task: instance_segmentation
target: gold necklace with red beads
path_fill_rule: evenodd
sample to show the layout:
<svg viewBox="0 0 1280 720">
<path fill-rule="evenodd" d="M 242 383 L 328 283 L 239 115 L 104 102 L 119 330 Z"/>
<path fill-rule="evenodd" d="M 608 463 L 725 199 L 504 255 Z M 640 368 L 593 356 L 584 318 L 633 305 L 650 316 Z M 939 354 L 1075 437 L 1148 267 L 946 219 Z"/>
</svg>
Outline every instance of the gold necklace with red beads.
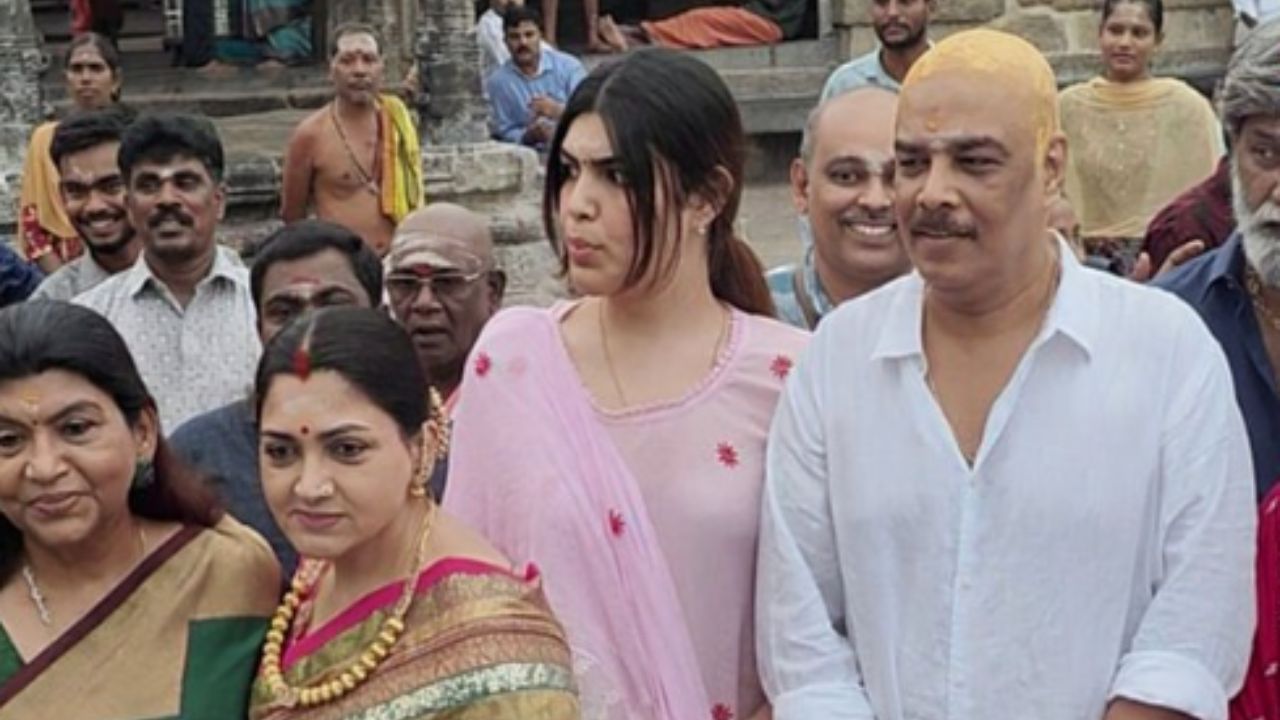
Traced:
<svg viewBox="0 0 1280 720">
<path fill-rule="evenodd" d="M 296 572 L 290 588 L 272 618 L 264 647 L 261 665 L 263 680 L 272 696 L 287 707 L 312 707 L 340 699 L 360 686 L 386 658 L 405 630 L 404 619 L 412 603 L 418 579 L 425 566 L 427 542 L 433 529 L 437 505 L 427 498 L 428 509 L 423 521 L 412 569 L 405 581 L 403 590 L 391 613 L 383 622 L 377 637 L 356 661 L 332 680 L 303 686 L 292 686 L 284 678 L 281 663 L 284 642 L 302 602 L 302 598 L 317 580 L 323 564 L 315 563 Z"/>
</svg>

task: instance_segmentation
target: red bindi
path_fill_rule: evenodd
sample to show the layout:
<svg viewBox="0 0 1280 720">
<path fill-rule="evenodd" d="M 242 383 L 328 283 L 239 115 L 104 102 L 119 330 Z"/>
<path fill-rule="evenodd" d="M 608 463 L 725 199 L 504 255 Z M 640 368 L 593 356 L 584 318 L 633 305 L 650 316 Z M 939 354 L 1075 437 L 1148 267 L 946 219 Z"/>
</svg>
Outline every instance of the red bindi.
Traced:
<svg viewBox="0 0 1280 720">
<path fill-rule="evenodd" d="M 304 436 L 308 435 L 309 433 L 309 428 L 307 425 L 303 425 L 300 429 L 300 434 Z"/>
<path fill-rule="evenodd" d="M 303 380 L 307 379 L 311 371 L 311 360 L 309 352 L 305 346 L 296 349 L 292 358 L 292 367 L 294 374 Z"/>
</svg>

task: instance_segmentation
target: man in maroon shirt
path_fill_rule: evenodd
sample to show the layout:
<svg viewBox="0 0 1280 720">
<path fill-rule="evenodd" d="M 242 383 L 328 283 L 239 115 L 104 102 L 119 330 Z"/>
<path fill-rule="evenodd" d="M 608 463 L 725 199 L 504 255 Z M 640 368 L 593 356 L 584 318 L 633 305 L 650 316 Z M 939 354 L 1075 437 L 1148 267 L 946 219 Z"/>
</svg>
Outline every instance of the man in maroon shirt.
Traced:
<svg viewBox="0 0 1280 720">
<path fill-rule="evenodd" d="M 1186 250 L 1187 256 L 1182 261 L 1223 244 L 1235 227 L 1231 204 L 1230 160 L 1224 155 L 1213 174 L 1177 197 L 1160 211 L 1149 223 L 1141 250 L 1149 255 L 1151 268 L 1160 268 L 1171 254 L 1188 243 L 1198 241 L 1202 244 L 1197 251 Z"/>
</svg>

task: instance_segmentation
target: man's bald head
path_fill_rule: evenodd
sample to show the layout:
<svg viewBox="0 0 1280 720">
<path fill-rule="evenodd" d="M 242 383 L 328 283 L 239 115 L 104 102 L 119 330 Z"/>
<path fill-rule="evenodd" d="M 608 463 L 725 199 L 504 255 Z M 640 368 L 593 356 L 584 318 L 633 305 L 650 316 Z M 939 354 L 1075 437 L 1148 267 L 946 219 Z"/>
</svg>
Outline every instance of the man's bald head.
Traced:
<svg viewBox="0 0 1280 720">
<path fill-rule="evenodd" d="M 810 111 L 804 128 L 800 150 L 800 157 L 807 167 L 811 163 L 818 138 L 824 134 L 824 129 L 832 123 L 847 123 L 874 129 L 882 127 L 892 128 L 898 102 L 896 93 L 888 89 L 872 85 L 856 88 L 834 96 L 821 103 Z"/>
<path fill-rule="evenodd" d="M 1015 36 L 988 30 L 974 30 L 951 36 L 926 53 L 912 68 L 903 84 L 895 126 L 895 205 L 911 262 L 940 301 L 968 313 L 985 313 L 1007 301 L 1030 277 L 1049 278 L 1058 244 L 1048 242 L 1047 200 L 1060 192 L 1066 166 L 1067 141 L 1057 129 L 1056 88 L 1051 68 L 1035 48 Z"/>
<path fill-rule="evenodd" d="M 1043 153 L 1052 137 L 1058 133 L 1057 87 L 1054 71 L 1042 54 L 1030 43 L 1012 34 L 988 29 L 975 29 L 954 34 L 941 41 L 923 55 L 910 69 L 902 84 L 904 103 L 915 88 L 933 79 L 952 76 L 983 77 L 1013 95 L 1018 112 L 1026 115 L 1030 122 L 1038 155 Z"/>
<path fill-rule="evenodd" d="M 426 205 L 405 217 L 396 229 L 388 257 L 390 269 L 415 265 L 427 265 L 438 269 L 445 268 L 454 269 L 471 274 L 494 266 L 493 238 L 486 218 L 462 206 L 450 203 L 438 202 Z"/>
<path fill-rule="evenodd" d="M 432 203 L 408 215 L 397 227 L 387 261 L 386 286 L 393 318 L 406 329 L 428 374 L 446 396 L 452 393 L 460 382 L 465 361 L 487 321 L 501 306 L 506 283 L 505 274 L 496 267 L 492 234 L 484 217 L 458 205 L 447 203 Z"/>
</svg>

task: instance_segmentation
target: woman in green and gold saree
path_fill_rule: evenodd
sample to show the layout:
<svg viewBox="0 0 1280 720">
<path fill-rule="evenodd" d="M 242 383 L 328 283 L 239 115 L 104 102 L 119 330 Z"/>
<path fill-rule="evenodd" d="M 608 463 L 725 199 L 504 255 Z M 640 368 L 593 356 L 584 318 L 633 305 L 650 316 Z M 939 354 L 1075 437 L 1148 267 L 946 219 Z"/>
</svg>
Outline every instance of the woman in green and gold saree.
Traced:
<svg viewBox="0 0 1280 720">
<path fill-rule="evenodd" d="M 257 377 L 261 477 L 265 498 L 278 523 L 303 559 L 268 632 L 249 717 L 255 720 L 374 718 L 477 720 L 569 720 L 580 717 L 567 644 L 540 591 L 535 572 L 518 573 L 479 536 L 437 509 L 425 485 L 448 438 L 439 402 L 429 402 L 426 380 L 409 337 L 385 315 L 368 309 L 334 308 L 321 311 L 281 332 L 266 349 Z"/>
<path fill-rule="evenodd" d="M 279 586 L 279 571 L 266 542 L 220 511 L 199 480 L 172 455 L 163 438 L 155 407 L 124 344 L 108 322 L 90 310 L 60 302 L 41 301 L 0 310 L 0 716 L 8 720 L 135 720 L 167 718 L 222 720 L 244 717 L 259 647 Z"/>
</svg>

